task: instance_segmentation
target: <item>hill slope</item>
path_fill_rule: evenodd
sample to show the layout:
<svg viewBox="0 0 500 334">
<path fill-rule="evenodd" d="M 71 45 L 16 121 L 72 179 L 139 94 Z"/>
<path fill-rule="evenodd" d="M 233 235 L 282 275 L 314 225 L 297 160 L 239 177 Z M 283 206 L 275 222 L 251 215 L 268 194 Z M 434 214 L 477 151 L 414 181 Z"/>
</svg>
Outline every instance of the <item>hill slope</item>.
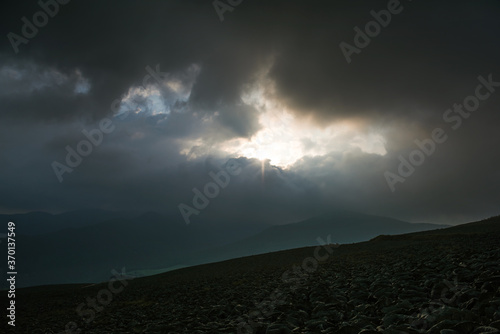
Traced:
<svg viewBox="0 0 500 334">
<path fill-rule="evenodd" d="M 195 262 L 205 258 L 206 262 L 271 252 L 307 246 L 316 245 L 318 236 L 333 243 L 345 244 L 365 241 L 381 234 L 387 234 L 391 235 L 444 228 L 450 226 L 433 224 L 413 224 L 390 218 L 345 211 L 335 211 L 296 223 L 270 227 L 255 235 L 219 248 L 206 251 L 201 254 L 196 254 L 190 262 Z"/>
<path fill-rule="evenodd" d="M 331 249 L 310 247 L 253 256 L 182 269 L 159 275 L 134 279 L 122 276 L 123 290 L 113 292 L 110 299 L 102 297 L 113 287 L 108 283 L 86 286 L 80 285 L 27 288 L 18 290 L 18 333 L 33 333 L 37 330 L 59 333 L 67 326 L 75 326 L 88 333 L 362 333 L 498 333 L 500 327 L 500 216 L 488 220 L 440 230 L 377 238 L 367 242 L 345 245 Z M 87 302 L 97 297 L 99 301 L 94 309 Z"/>
<path fill-rule="evenodd" d="M 77 213 L 57 215 L 58 219 L 63 216 L 86 225 L 73 228 L 60 229 L 56 232 L 19 238 L 19 269 L 24 272 L 18 283 L 20 287 L 44 284 L 55 284 L 102 281 L 108 278 L 110 268 L 124 267 L 129 271 L 140 273 L 159 271 L 257 254 L 314 245 L 318 236 L 331 236 L 332 242 L 349 243 L 367 240 L 379 234 L 395 234 L 439 228 L 443 225 L 421 224 L 411 224 L 393 219 L 350 212 L 333 212 L 297 223 L 270 227 L 256 223 L 251 220 L 237 222 L 205 221 L 201 224 L 187 226 L 179 221 L 179 214 L 165 215 L 149 213 L 132 218 L 117 218 L 90 225 L 86 218 L 93 216 L 103 218 L 107 212 L 90 212 L 82 211 L 82 218 L 76 219 Z M 25 220 L 17 225 L 27 226 Z M 55 226 L 69 226 L 60 222 Z M 42 223 L 38 222 L 37 228 L 41 228 Z"/>
</svg>

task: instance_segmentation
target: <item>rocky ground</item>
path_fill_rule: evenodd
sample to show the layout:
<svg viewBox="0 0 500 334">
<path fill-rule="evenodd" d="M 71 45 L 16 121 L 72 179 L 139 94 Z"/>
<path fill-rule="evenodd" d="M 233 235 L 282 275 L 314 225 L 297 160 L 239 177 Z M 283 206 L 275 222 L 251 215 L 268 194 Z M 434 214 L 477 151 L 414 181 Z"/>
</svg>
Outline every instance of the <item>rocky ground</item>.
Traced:
<svg viewBox="0 0 500 334">
<path fill-rule="evenodd" d="M 443 333 L 500 333 L 500 218 L 435 232 L 424 232 L 398 236 L 381 236 L 369 242 L 341 246 L 337 248 L 311 247 L 256 256 L 178 270 L 173 272 L 141 279 L 117 276 L 113 281 L 91 286 L 78 285 L 30 288 L 18 290 L 17 304 L 16 333 L 274 333 Z"/>
</svg>

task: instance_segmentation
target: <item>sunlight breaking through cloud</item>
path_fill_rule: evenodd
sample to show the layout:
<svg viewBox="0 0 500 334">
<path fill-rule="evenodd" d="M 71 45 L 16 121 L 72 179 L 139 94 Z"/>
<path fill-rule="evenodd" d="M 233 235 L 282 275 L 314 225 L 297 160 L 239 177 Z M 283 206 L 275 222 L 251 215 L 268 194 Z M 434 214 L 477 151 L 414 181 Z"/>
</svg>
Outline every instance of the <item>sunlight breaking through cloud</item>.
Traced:
<svg viewBox="0 0 500 334">
<path fill-rule="evenodd" d="M 358 148 L 366 153 L 382 155 L 386 155 L 385 141 L 382 135 L 372 130 L 368 130 L 353 121 L 345 121 L 337 122 L 325 127 L 320 127 L 313 123 L 296 117 L 281 103 L 273 98 L 273 84 L 268 80 L 264 79 L 259 82 L 242 97 L 243 101 L 260 111 L 259 122 L 263 128 L 249 139 L 243 138 L 238 138 L 227 141 L 222 146 L 222 150 L 228 154 L 263 160 L 269 159 L 273 165 L 284 167 L 288 166 L 305 156 L 322 156 L 332 152 L 343 152 Z"/>
</svg>

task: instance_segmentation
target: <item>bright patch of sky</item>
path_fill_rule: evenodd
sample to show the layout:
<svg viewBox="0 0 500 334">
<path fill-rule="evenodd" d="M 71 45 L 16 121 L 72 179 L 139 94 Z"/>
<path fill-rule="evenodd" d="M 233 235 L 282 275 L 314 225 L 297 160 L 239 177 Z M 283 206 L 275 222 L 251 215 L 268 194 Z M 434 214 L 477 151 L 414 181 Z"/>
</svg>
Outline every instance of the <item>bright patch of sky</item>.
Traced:
<svg viewBox="0 0 500 334">
<path fill-rule="evenodd" d="M 262 160 L 270 159 L 271 164 L 283 167 L 288 166 L 305 156 L 322 156 L 332 152 L 343 152 L 358 148 L 367 153 L 386 155 L 384 138 L 379 134 L 373 131 L 367 131 L 353 121 L 346 121 L 335 123 L 325 127 L 321 127 L 304 119 L 299 119 L 281 103 L 273 98 L 273 93 L 272 85 L 268 83 L 257 84 L 242 96 L 243 101 L 259 110 L 260 114 L 259 119 L 262 129 L 249 139 L 239 138 L 225 142 L 221 149 L 229 154 Z"/>
<path fill-rule="evenodd" d="M 89 81 L 78 68 L 69 73 L 64 73 L 53 68 L 43 68 L 33 63 L 26 63 L 21 66 L 15 66 L 5 65 L 0 68 L 0 86 L 2 86 L 2 94 L 26 94 L 45 89 L 58 88 L 68 85 L 74 85 L 74 94 L 86 94 L 91 90 L 91 85 Z"/>
<path fill-rule="evenodd" d="M 196 78 L 201 68 L 196 64 L 192 64 L 184 72 L 173 74 L 160 72 L 156 81 L 145 72 L 145 76 L 150 80 L 144 85 L 130 87 L 128 91 L 122 98 L 120 108 L 116 116 L 121 117 L 130 113 L 137 114 L 142 114 L 149 116 L 163 114 L 169 114 L 173 110 L 179 110 L 178 106 L 182 105 L 188 101 Z"/>
</svg>

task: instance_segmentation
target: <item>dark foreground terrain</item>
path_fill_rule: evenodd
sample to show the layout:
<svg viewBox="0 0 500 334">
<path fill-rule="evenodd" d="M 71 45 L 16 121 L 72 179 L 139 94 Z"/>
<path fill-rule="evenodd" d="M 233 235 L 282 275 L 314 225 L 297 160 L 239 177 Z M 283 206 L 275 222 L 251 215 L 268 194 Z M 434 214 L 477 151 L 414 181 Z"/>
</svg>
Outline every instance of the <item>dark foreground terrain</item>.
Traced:
<svg viewBox="0 0 500 334">
<path fill-rule="evenodd" d="M 94 285 L 71 285 L 18 289 L 16 301 L 16 333 L 283 333 L 495 333 L 500 331 L 500 218 L 496 218 L 446 229 L 395 236 L 380 236 L 368 242 L 332 247 L 310 247 L 249 257 L 183 269 L 155 276 L 140 278 L 116 275 L 110 282 Z M 328 236 L 317 236 L 326 240 Z"/>
</svg>

